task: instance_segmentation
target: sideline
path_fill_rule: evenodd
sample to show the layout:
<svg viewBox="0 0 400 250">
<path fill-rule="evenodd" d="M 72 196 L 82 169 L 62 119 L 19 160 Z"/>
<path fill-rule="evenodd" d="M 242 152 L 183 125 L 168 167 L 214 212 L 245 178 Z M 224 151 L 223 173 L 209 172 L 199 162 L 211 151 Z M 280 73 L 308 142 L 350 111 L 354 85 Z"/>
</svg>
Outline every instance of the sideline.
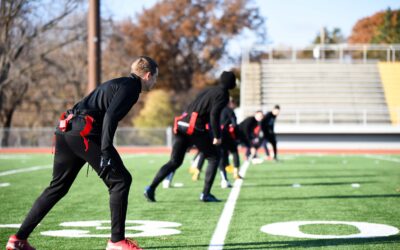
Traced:
<svg viewBox="0 0 400 250">
<path fill-rule="evenodd" d="M 240 191 L 243 181 L 243 179 L 239 179 L 235 181 L 227 201 L 226 202 L 222 213 L 219 220 L 216 228 L 214 232 L 208 248 L 210 250 L 223 250 L 224 243 L 229 227 L 231 219 L 233 215 L 237 199 L 238 199 Z M 244 178 L 249 165 L 252 158 L 250 156 L 250 160 L 245 161 L 240 168 L 240 175 Z"/>
<path fill-rule="evenodd" d="M 373 155 L 368 154 L 363 156 L 366 158 L 368 158 L 378 160 L 382 160 L 394 162 L 400 163 L 400 159 L 394 158 L 389 157 L 389 156 Z"/>
<path fill-rule="evenodd" d="M 0 176 L 3 176 L 15 174 L 25 172 L 29 172 L 36 171 L 44 169 L 48 169 L 52 168 L 52 165 L 43 165 L 39 166 L 35 166 L 26 168 L 10 170 L 6 171 L 0 172 Z"/>
</svg>

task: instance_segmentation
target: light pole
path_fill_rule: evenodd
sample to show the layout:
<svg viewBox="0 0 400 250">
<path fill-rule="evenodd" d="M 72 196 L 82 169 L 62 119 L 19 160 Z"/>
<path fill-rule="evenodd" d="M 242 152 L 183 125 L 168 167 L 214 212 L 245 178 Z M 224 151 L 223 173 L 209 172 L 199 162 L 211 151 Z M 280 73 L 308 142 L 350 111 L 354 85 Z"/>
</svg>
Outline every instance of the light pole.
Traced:
<svg viewBox="0 0 400 250">
<path fill-rule="evenodd" d="M 101 81 L 101 49 L 100 16 L 100 0 L 89 0 L 88 26 L 88 83 L 87 92 L 89 93 L 99 85 Z"/>
</svg>

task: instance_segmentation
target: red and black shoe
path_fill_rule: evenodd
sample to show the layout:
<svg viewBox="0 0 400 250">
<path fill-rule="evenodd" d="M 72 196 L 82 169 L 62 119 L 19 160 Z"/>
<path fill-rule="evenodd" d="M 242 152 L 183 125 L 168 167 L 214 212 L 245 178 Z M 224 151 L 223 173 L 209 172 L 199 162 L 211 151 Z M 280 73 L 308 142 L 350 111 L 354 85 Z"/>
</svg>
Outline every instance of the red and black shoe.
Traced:
<svg viewBox="0 0 400 250">
<path fill-rule="evenodd" d="M 144 250 L 138 246 L 137 242 L 134 241 L 127 238 L 126 239 L 116 242 L 115 243 L 110 240 L 109 240 L 107 245 L 106 250 Z"/>
<path fill-rule="evenodd" d="M 37 250 L 29 244 L 27 240 L 22 240 L 17 238 L 16 235 L 11 235 L 13 236 L 10 236 L 6 246 L 6 250 Z"/>
</svg>

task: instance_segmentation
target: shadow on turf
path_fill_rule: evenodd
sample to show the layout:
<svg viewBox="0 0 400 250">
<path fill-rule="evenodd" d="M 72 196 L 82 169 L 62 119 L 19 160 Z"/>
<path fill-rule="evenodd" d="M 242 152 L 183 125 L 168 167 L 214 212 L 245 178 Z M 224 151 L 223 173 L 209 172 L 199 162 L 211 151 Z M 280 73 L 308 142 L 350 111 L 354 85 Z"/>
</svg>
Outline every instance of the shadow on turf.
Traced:
<svg viewBox="0 0 400 250">
<path fill-rule="evenodd" d="M 224 245 L 223 249 L 237 250 L 242 249 L 264 249 L 305 248 L 316 247 L 339 246 L 344 246 L 382 244 L 389 244 L 400 243 L 400 235 L 397 235 L 388 237 L 366 238 L 340 239 L 321 239 L 305 240 L 283 241 L 257 242 L 231 243 Z M 205 248 L 210 246 L 203 244 L 199 244 L 197 245 L 181 245 L 159 246 L 146 247 L 146 249 L 188 249 Z"/>
</svg>

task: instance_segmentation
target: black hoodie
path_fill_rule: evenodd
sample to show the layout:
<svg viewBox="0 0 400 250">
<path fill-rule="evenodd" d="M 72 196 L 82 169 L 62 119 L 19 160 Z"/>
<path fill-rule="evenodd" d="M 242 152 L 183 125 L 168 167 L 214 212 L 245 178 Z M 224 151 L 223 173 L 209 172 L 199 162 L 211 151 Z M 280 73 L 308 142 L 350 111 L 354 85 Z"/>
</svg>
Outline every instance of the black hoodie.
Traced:
<svg viewBox="0 0 400 250">
<path fill-rule="evenodd" d="M 236 84 L 236 78 L 233 72 L 228 71 L 224 71 L 220 77 L 220 82 L 218 86 L 212 87 L 202 91 L 188 107 L 185 112 L 189 114 L 182 120 L 189 122 L 192 112 L 198 112 L 198 117 L 195 124 L 195 128 L 204 129 L 206 124 L 209 123 L 213 134 L 213 138 L 221 138 L 220 127 L 220 115 L 222 110 L 227 104 L 229 100 L 229 89 L 235 88 Z"/>
</svg>

